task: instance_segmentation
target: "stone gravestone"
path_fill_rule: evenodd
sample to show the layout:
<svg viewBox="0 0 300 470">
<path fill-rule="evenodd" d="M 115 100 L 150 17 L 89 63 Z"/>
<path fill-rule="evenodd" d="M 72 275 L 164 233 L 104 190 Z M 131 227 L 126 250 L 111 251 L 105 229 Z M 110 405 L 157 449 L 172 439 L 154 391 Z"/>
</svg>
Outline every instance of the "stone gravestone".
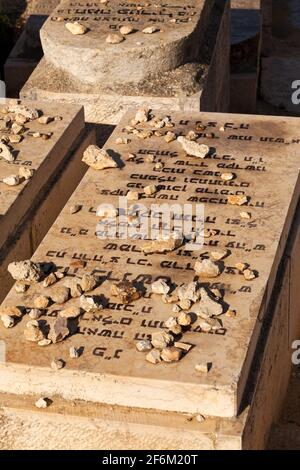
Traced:
<svg viewBox="0 0 300 470">
<path fill-rule="evenodd" d="M 188 3 L 177 0 L 166 2 L 147 3 L 143 2 L 136 3 L 113 0 L 106 3 L 63 0 L 49 18 L 41 30 L 41 37 L 44 54 L 44 58 L 22 90 L 21 97 L 76 102 L 85 106 L 88 121 L 101 123 L 116 124 L 126 109 L 131 106 L 147 104 L 154 108 L 166 106 L 173 110 L 202 110 L 226 111 L 228 106 L 229 88 L 229 3 L 222 0 L 213 2 L 202 0 L 192 0 Z M 84 34 L 72 34 L 65 25 L 77 22 L 84 28 Z M 111 44 L 110 40 L 120 42 Z"/>
<path fill-rule="evenodd" d="M 55 219 L 64 202 L 74 190 L 84 173 L 84 167 L 80 161 L 80 154 L 75 159 L 78 145 L 81 147 L 94 141 L 85 131 L 83 108 L 72 105 L 67 105 L 62 108 L 50 103 L 21 102 L 6 100 L 0 107 L 1 138 L 0 169 L 1 174 L 0 191 L 1 210 L 0 225 L 0 297 L 2 301 L 11 286 L 11 281 L 7 275 L 6 269 L 9 262 L 14 258 L 19 259 L 31 255 Z M 33 108 L 38 111 L 41 116 L 51 120 L 47 124 L 39 122 L 37 118 L 27 121 L 23 124 L 17 124 L 14 120 L 16 116 L 22 119 L 21 113 Z M 66 181 L 62 188 L 58 175 L 66 168 L 66 163 L 70 163 L 69 173 L 76 172 L 72 180 Z M 54 205 L 48 205 L 50 197 L 49 190 L 57 182 L 55 201 Z M 15 176 L 19 179 L 14 181 Z"/>
<path fill-rule="evenodd" d="M 189 114 L 154 112 L 157 120 L 138 124 L 132 110 L 124 118 L 104 147 L 117 164 L 115 168 L 98 171 L 90 169 L 33 257 L 34 262 L 47 263 L 48 274 L 52 268 L 65 273 L 65 278 L 50 287 L 43 287 L 42 282 L 31 285 L 26 294 L 18 294 L 12 289 L 1 308 L 20 306 L 31 309 L 38 295 L 54 296 L 65 283 L 77 291 L 85 274 L 98 275 L 99 287 L 85 295 L 104 306 L 93 311 L 81 311 L 80 317 L 69 322 L 70 336 L 59 342 L 43 347 L 25 339 L 24 330 L 29 317 L 25 316 L 11 329 L 0 328 L 0 339 L 6 343 L 6 363 L 0 366 L 1 375 L 0 390 L 3 394 L 13 393 L 15 398 L 1 398 L 7 406 L 19 408 L 18 395 L 33 405 L 38 397 L 54 400 L 39 422 L 57 422 L 53 447 L 65 440 L 66 426 L 81 428 L 75 416 L 98 417 L 103 431 L 96 444 L 97 448 L 123 448 L 164 448 L 155 436 L 157 427 L 168 429 L 168 447 L 233 448 L 261 446 L 281 400 L 271 389 L 283 390 L 288 380 L 290 363 L 289 342 L 299 325 L 298 317 L 291 312 L 289 292 L 295 281 L 291 278 L 294 268 L 282 266 L 289 246 L 287 241 L 293 238 L 293 220 L 299 198 L 299 164 L 300 142 L 298 119 L 255 116 L 199 113 Z M 178 362 L 152 364 L 146 360 L 146 353 L 138 352 L 135 344 L 161 331 L 167 332 L 166 319 L 188 311 L 192 323 L 175 339 L 192 347 Z M 200 307 L 197 300 L 181 311 L 152 292 L 152 283 L 160 278 L 173 287 L 195 281 L 201 289 L 201 303 L 208 295 L 213 305 Z M 185 232 L 185 241 L 172 251 L 150 252 L 158 249 L 157 236 L 140 238 L 138 229 L 148 221 L 148 226 L 180 232 L 182 220 L 194 222 Z M 79 307 L 79 297 L 74 297 L 64 305 L 50 304 L 38 321 L 47 336 L 66 307 Z M 125 303 L 111 291 L 112 285 L 127 280 L 142 294 L 140 298 L 129 297 Z M 159 208 L 152 204 L 178 204 L 169 215 L 159 222 Z M 70 413 L 73 417 L 69 425 L 51 413 L 52 405 L 55 413 Z M 63 369 L 56 371 L 49 367 L 54 358 L 66 361 Z M 196 262 L 210 264 L 210 269 L 197 274 L 194 267 Z M 6 423 L 18 428 L 18 411 Z M 77 411 L 70 411 L 67 402 L 79 399 Z M 70 358 L 70 346 L 81 352 L 75 360 Z M 293 248 L 293 255 L 299 252 L 299 230 Z M 187 153 L 207 153 L 206 158 L 193 157 Z M 105 231 L 115 227 L 116 233 L 105 236 Z M 23 420 L 35 420 L 30 414 L 21 415 Z M 83 437 L 78 446 L 90 446 Z M 128 231 L 135 223 L 137 227 L 131 236 Z M 153 241 L 150 249 L 145 247 L 148 238 Z M 199 148 L 194 139 L 208 148 Z M 161 119 L 170 127 L 161 127 Z M 137 204 L 144 204 L 137 213 Z M 125 199 L 130 213 L 127 217 Z M 278 301 L 274 309 L 274 294 Z"/>
</svg>

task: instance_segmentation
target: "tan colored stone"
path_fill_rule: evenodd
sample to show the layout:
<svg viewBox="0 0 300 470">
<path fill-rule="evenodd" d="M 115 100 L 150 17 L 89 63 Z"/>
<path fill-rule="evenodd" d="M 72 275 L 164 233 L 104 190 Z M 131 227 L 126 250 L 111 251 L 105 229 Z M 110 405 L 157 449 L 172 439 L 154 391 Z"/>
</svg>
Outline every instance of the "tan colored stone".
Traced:
<svg viewBox="0 0 300 470">
<path fill-rule="evenodd" d="M 190 140 L 182 136 L 178 136 L 177 140 L 182 146 L 185 151 L 186 151 L 187 155 L 193 156 L 204 159 L 208 154 L 209 152 L 209 148 L 207 145 L 201 144 L 198 143 Z"/>
<path fill-rule="evenodd" d="M 34 298 L 34 304 L 35 308 L 40 309 L 45 309 L 49 306 L 50 302 L 50 298 L 46 296 L 42 295 L 39 295 Z"/>
<path fill-rule="evenodd" d="M 21 166 L 19 169 L 19 177 L 21 178 L 25 178 L 23 179 L 28 180 L 32 178 L 34 173 L 32 169 L 29 169 L 25 167 Z"/>
<path fill-rule="evenodd" d="M 238 269 L 238 271 L 243 272 L 247 269 L 248 265 L 247 263 L 246 263 L 239 262 L 235 264 L 236 269 Z"/>
<path fill-rule="evenodd" d="M 159 29 L 157 27 L 153 26 L 150 26 L 145 28 L 141 31 L 145 34 L 152 34 L 156 32 L 159 32 Z"/>
<path fill-rule="evenodd" d="M 60 370 L 65 367 L 65 362 L 61 359 L 54 359 L 51 363 L 51 368 L 56 371 Z"/>
<path fill-rule="evenodd" d="M 181 312 L 178 316 L 177 320 L 179 325 L 184 326 L 189 326 L 192 322 L 191 316 L 187 313 L 183 312 Z"/>
<path fill-rule="evenodd" d="M 57 282 L 58 280 L 55 274 L 56 273 L 51 273 L 44 279 L 43 283 L 43 287 L 45 287 L 46 288 L 51 286 Z"/>
<path fill-rule="evenodd" d="M 42 116 L 38 119 L 38 122 L 43 125 L 46 125 L 53 121 L 53 117 L 44 115 Z"/>
<path fill-rule="evenodd" d="M 251 219 L 251 214 L 252 213 L 243 211 L 241 212 L 240 213 L 240 217 L 244 219 Z"/>
<path fill-rule="evenodd" d="M 152 344 L 154 348 L 158 349 L 162 349 L 172 344 L 174 340 L 174 338 L 171 334 L 164 332 L 166 331 L 161 330 L 152 334 L 151 341 Z"/>
<path fill-rule="evenodd" d="M 189 282 L 177 288 L 176 293 L 178 297 L 181 301 L 184 300 L 189 300 L 193 302 L 195 302 L 199 299 L 200 293 L 196 282 Z"/>
<path fill-rule="evenodd" d="M 111 44 L 118 44 L 124 41 L 125 39 L 121 34 L 115 33 L 110 33 L 106 38 L 106 43 Z"/>
<path fill-rule="evenodd" d="M 69 300 L 70 296 L 70 289 L 66 287 L 58 287 L 54 289 L 53 290 L 50 295 L 51 299 L 54 302 L 52 303 L 60 304 L 60 305 L 65 303 Z"/>
<path fill-rule="evenodd" d="M 40 318 L 43 314 L 43 310 L 35 308 L 36 309 L 30 309 L 29 313 L 29 317 L 34 320 L 36 320 Z"/>
<path fill-rule="evenodd" d="M 34 120 L 38 119 L 39 115 L 39 111 L 34 108 L 29 107 L 29 106 L 18 103 L 12 102 L 12 104 L 9 104 L 9 109 L 8 107 L 9 112 L 22 115 L 28 119 L 29 120 Z"/>
<path fill-rule="evenodd" d="M 7 315 L 16 318 L 20 318 L 23 316 L 23 312 L 22 308 L 15 306 L 5 306 L 0 308 L 0 316 L 5 315 Z"/>
<path fill-rule="evenodd" d="M 176 140 L 176 134 L 174 132 L 168 131 L 164 138 L 167 143 L 169 143 L 175 140 Z"/>
<path fill-rule="evenodd" d="M 26 284 L 22 282 L 16 282 L 14 286 L 15 291 L 18 293 L 25 293 L 29 286 Z"/>
<path fill-rule="evenodd" d="M 146 356 L 146 360 L 151 363 L 154 364 L 160 363 L 161 362 L 160 351 L 156 349 L 152 349 Z"/>
<path fill-rule="evenodd" d="M 172 347 L 168 348 L 164 348 L 161 353 L 161 357 L 164 362 L 178 362 L 182 356 L 183 353 L 181 349 L 175 347 Z"/>
<path fill-rule="evenodd" d="M 144 193 L 148 196 L 150 196 L 156 193 L 157 191 L 157 187 L 154 185 L 149 185 L 144 188 Z"/>
<path fill-rule="evenodd" d="M 41 279 L 43 272 L 39 265 L 29 260 L 24 260 L 26 261 L 14 262 L 9 264 L 8 268 L 8 272 L 10 273 L 14 280 L 18 281 L 37 282 Z"/>
<path fill-rule="evenodd" d="M 236 205 L 240 206 L 246 204 L 248 201 L 248 197 L 243 195 L 232 195 L 228 196 L 228 203 L 232 205 Z"/>
<path fill-rule="evenodd" d="M 205 363 L 200 363 L 195 365 L 195 368 L 196 372 L 206 374 L 208 373 L 211 367 L 211 364 L 204 362 Z"/>
<path fill-rule="evenodd" d="M 66 278 L 64 282 L 64 286 L 70 289 L 70 294 L 72 298 L 76 298 L 81 296 L 83 292 L 81 285 L 81 279 L 74 277 L 76 278 Z"/>
<path fill-rule="evenodd" d="M 8 329 L 14 327 L 16 323 L 16 318 L 13 317 L 9 315 L 5 314 L 1 314 L 0 317 L 0 318 L 2 322 L 4 327 Z"/>
<path fill-rule="evenodd" d="M 165 237 L 160 237 L 156 240 L 147 241 L 143 243 L 141 248 L 143 252 L 148 254 L 155 253 L 161 253 L 175 250 L 181 246 L 183 242 L 183 236 L 176 232 L 173 232 L 172 234 Z"/>
<path fill-rule="evenodd" d="M 38 399 L 35 403 L 35 406 L 40 409 L 44 409 L 48 407 L 49 405 L 50 407 L 50 401 L 46 398 L 42 398 Z"/>
<path fill-rule="evenodd" d="M 97 287 L 99 282 L 98 277 L 91 274 L 84 274 L 81 280 L 80 285 L 82 289 L 83 292 L 89 292 L 93 290 Z"/>
<path fill-rule="evenodd" d="M 119 30 L 122 35 L 125 36 L 130 34 L 134 32 L 134 28 L 131 26 L 124 25 L 126 26 L 121 26 L 120 30 Z"/>
<path fill-rule="evenodd" d="M 88 296 L 82 295 L 80 298 L 80 304 L 81 308 L 85 310 L 87 312 L 89 312 L 97 310 L 101 310 L 104 308 L 102 303 L 101 303 L 97 297 L 93 296 Z"/>
<path fill-rule="evenodd" d="M 181 342 L 174 342 L 174 346 L 177 348 L 184 350 L 182 351 L 189 352 L 192 348 L 193 346 L 190 344 L 186 343 L 179 341 Z"/>
<path fill-rule="evenodd" d="M 77 307 L 73 306 L 74 307 L 69 307 L 60 311 L 58 315 L 62 318 L 70 319 L 68 318 L 75 318 L 79 317 L 82 313 L 81 309 Z"/>
<path fill-rule="evenodd" d="M 195 266 L 194 268 L 196 273 L 200 276 L 206 278 L 214 278 L 219 276 L 220 274 L 220 269 L 218 265 L 211 260 L 209 259 L 203 259 L 205 260 L 196 261 Z"/>
<path fill-rule="evenodd" d="M 167 328 L 170 329 L 177 325 L 178 323 L 176 318 L 172 316 L 168 318 L 165 322 L 166 323 L 164 323 Z"/>
<path fill-rule="evenodd" d="M 65 24 L 65 26 L 69 32 L 70 32 L 74 35 L 83 35 L 87 33 L 87 28 L 83 25 L 77 22 L 72 23 L 70 22 L 69 22 Z"/>
<path fill-rule="evenodd" d="M 230 172 L 226 172 L 221 174 L 221 179 L 225 181 L 230 181 L 234 178 L 234 174 Z"/>
<path fill-rule="evenodd" d="M 250 269 L 247 269 L 243 271 L 244 278 L 249 281 L 255 279 L 256 277 L 256 275 L 254 271 Z"/>
<path fill-rule="evenodd" d="M 221 250 L 219 251 L 211 251 L 210 254 L 213 260 L 218 261 L 222 260 L 223 259 L 228 256 L 228 250 Z"/>
<path fill-rule="evenodd" d="M 86 150 L 83 155 L 82 161 L 88 165 L 92 168 L 96 170 L 101 170 L 111 168 L 117 168 L 117 164 L 109 155 L 106 150 L 100 148 L 95 145 L 90 145 Z"/>
<path fill-rule="evenodd" d="M 16 186 L 20 184 L 20 181 L 19 176 L 15 175 L 10 175 L 10 176 L 3 178 L 2 182 L 7 185 L 10 186 Z"/>
<path fill-rule="evenodd" d="M 141 297 L 141 293 L 136 289 L 131 282 L 127 281 L 122 281 L 121 283 L 115 284 L 112 285 L 110 291 L 111 295 L 118 297 L 119 301 L 124 304 L 128 304 L 134 301 L 139 299 Z"/>
<path fill-rule="evenodd" d="M 26 340 L 31 342 L 35 342 L 37 343 L 42 340 L 44 339 L 44 334 L 41 330 L 39 322 L 35 320 L 32 320 L 28 322 L 27 323 L 24 330 L 24 335 Z"/>
<path fill-rule="evenodd" d="M 141 340 L 136 343 L 136 349 L 140 352 L 144 352 L 152 350 L 152 346 L 150 341 L 148 340 Z"/>
<path fill-rule="evenodd" d="M 192 304 L 192 302 L 191 301 L 187 299 L 184 299 L 179 302 L 180 309 L 181 308 L 183 310 L 189 310 L 191 308 Z"/>
<path fill-rule="evenodd" d="M 170 287 L 164 280 L 160 279 L 151 284 L 151 288 L 153 293 L 156 294 L 160 294 L 165 295 L 169 293 L 170 289 Z"/>
<path fill-rule="evenodd" d="M 39 341 L 38 342 L 38 346 L 42 347 L 46 347 L 50 345 L 53 342 L 49 339 L 45 338 Z"/>
<path fill-rule="evenodd" d="M 223 313 L 223 309 L 222 305 L 218 302 L 218 300 L 208 293 L 206 289 L 202 288 L 200 290 L 201 299 L 199 303 L 195 304 L 194 309 L 195 313 L 202 318 L 206 319 L 214 316 L 218 316 L 222 314 Z"/>
</svg>

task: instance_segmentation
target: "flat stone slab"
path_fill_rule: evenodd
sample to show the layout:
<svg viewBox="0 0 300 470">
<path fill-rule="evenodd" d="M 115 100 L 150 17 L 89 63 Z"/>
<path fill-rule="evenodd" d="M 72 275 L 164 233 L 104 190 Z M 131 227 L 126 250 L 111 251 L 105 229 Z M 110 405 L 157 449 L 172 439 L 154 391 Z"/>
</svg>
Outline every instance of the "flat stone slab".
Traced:
<svg viewBox="0 0 300 470">
<path fill-rule="evenodd" d="M 180 0 L 172 0 L 166 3 L 162 2 L 153 3 L 143 2 L 136 4 L 119 0 L 111 0 L 107 3 L 63 0 L 52 14 L 40 32 L 44 54 L 47 61 L 64 70 L 85 83 L 94 84 L 106 82 L 113 84 L 137 83 L 147 79 L 150 75 L 165 72 L 197 59 L 199 55 L 204 31 L 212 3 L 204 0 L 191 0 L 187 3 Z M 133 32 L 123 36 L 123 41 L 117 44 L 106 43 L 109 34 L 116 34 L 120 35 L 119 30 L 122 26 L 129 26 L 133 28 Z M 66 28 L 66 24 L 77 22 L 87 29 L 86 34 L 74 35 Z M 151 34 L 143 34 L 144 28 L 154 28 L 155 32 Z"/>
<path fill-rule="evenodd" d="M 210 155 L 204 160 L 186 155 L 178 141 L 167 143 L 163 137 L 153 136 L 144 140 L 123 131 L 135 114 L 129 112 L 104 147 L 125 165 L 112 170 L 97 171 L 90 169 L 33 257 L 36 262 L 53 262 L 58 267 L 66 267 L 71 277 L 93 272 L 102 277 L 101 285 L 93 292 L 108 298 L 108 307 L 93 314 L 85 314 L 79 319 L 79 332 L 62 342 L 43 348 L 25 341 L 23 334 L 26 318 L 9 331 L 0 326 L 1 339 L 5 342 L 6 362 L 1 365 L 0 391 L 21 394 L 59 395 L 67 399 L 80 399 L 94 402 L 141 408 L 197 413 L 223 417 L 234 417 L 238 412 L 246 385 L 262 323 L 268 308 L 279 264 L 283 255 L 299 195 L 299 163 L 300 143 L 298 119 L 224 114 L 171 114 L 171 120 L 175 125 L 170 131 L 184 135 L 198 126 L 198 141 L 210 146 Z M 100 203 L 119 204 L 118 196 L 125 196 L 129 190 L 142 192 L 147 184 L 159 185 L 159 191 L 152 197 L 141 196 L 140 202 L 148 209 L 152 203 L 190 203 L 195 210 L 197 204 L 204 204 L 204 227 L 216 231 L 204 239 L 204 247 L 190 252 L 186 245 L 170 253 L 146 255 L 141 251 L 142 239 L 100 239 L 97 212 Z M 194 346 L 179 363 L 151 365 L 136 349 L 135 343 L 164 327 L 164 321 L 173 314 L 171 304 L 164 304 L 158 295 L 151 294 L 151 282 L 161 277 L 169 279 L 176 285 L 198 279 L 200 285 L 224 291 L 223 301 L 237 314 L 234 318 L 224 314 L 219 317 L 220 327 L 207 334 L 201 329 L 198 317 L 181 339 Z M 220 276 L 212 279 L 196 276 L 193 267 L 199 256 L 206 258 L 210 251 L 229 250 Z M 127 279 L 142 284 L 145 289 L 144 296 L 125 306 L 109 294 L 112 283 Z M 31 286 L 27 294 L 18 296 L 13 289 L 2 305 L 32 306 L 31 294 L 51 292 L 40 284 Z M 235 266 L 237 262 L 249 263 L 257 277 L 248 282 Z M 228 204 L 229 195 L 246 195 L 247 205 L 235 206 Z M 42 319 L 52 324 L 61 308 L 53 304 Z M 49 365 L 54 357 L 66 360 L 65 368 L 55 373 Z M 206 375 L 195 372 L 195 364 L 212 362 L 212 367 Z M 69 359 L 70 346 L 83 347 L 83 354 L 77 359 Z M 232 172 L 235 179 L 225 182 L 221 177 L 222 172 Z M 83 205 L 80 212 L 70 215 L 70 208 L 76 204 Z M 250 212 L 251 219 L 241 219 L 240 211 Z M 128 153 L 135 154 L 133 161 L 125 160 Z M 78 299 L 72 299 L 67 305 L 78 305 Z M 147 123 L 137 128 L 152 129 Z M 119 144 L 119 139 L 130 139 L 127 143 Z M 164 164 L 159 170 L 155 165 L 160 162 Z M 199 123 L 207 127 L 201 130 Z"/>
<path fill-rule="evenodd" d="M 83 108 L 76 106 L 66 106 L 58 110 L 57 106 L 51 103 L 21 103 L 42 111 L 43 115 L 55 118 L 59 115 L 61 120 L 54 120 L 47 125 L 41 124 L 37 120 L 26 122 L 25 127 L 25 132 L 20 143 L 9 144 L 11 151 L 15 157 L 14 161 L 10 163 L 0 157 L 0 171 L 2 180 L 11 175 L 18 175 L 19 168 L 23 166 L 34 171 L 33 177 L 28 180 L 23 180 L 16 186 L 8 186 L 1 181 L 0 186 L 0 248 L 4 244 L 30 208 L 34 199 L 39 193 L 69 148 L 84 128 Z M 33 133 L 52 133 L 51 137 L 47 141 L 41 137 L 32 137 Z M 1 113 L 5 105 L 0 105 L 0 120 L 8 115 Z M 1 135 L 6 135 L 4 130 Z"/>
</svg>

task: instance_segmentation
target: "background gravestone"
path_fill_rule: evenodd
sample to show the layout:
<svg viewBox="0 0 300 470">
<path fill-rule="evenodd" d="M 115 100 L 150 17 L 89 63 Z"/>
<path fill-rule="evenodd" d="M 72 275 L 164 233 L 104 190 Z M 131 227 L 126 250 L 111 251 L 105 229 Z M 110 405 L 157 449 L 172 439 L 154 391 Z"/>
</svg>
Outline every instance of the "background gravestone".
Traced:
<svg viewBox="0 0 300 470">
<path fill-rule="evenodd" d="M 221 0 L 214 1 L 194 0 L 188 4 L 175 0 L 169 3 L 158 2 L 154 4 L 142 3 L 135 7 L 128 3 L 116 0 L 106 4 L 92 3 L 81 3 L 79 7 L 75 2 L 63 1 L 50 16 L 41 31 L 44 57 L 24 87 L 21 94 L 23 98 L 36 99 L 60 100 L 84 104 L 88 121 L 116 124 L 126 109 L 131 106 L 151 104 L 153 108 L 168 106 L 174 110 L 213 110 L 224 111 L 228 110 L 229 90 L 229 3 Z M 107 44 L 106 39 L 109 34 L 116 34 L 122 26 L 133 26 L 134 31 L 125 37 L 124 41 L 118 44 Z M 66 22 L 80 22 L 89 29 L 86 34 L 74 36 L 66 28 Z M 149 27 L 158 28 L 153 34 L 144 34 L 142 30 Z"/>
</svg>

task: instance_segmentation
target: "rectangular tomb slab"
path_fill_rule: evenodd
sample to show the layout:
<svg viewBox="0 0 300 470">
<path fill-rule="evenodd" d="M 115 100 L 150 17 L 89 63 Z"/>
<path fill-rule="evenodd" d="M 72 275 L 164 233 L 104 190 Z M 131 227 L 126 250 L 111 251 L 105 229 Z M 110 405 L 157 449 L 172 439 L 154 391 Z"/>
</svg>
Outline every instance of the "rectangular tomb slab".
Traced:
<svg viewBox="0 0 300 470">
<path fill-rule="evenodd" d="M 84 129 L 84 115 L 82 107 L 69 105 L 59 108 L 54 103 L 30 102 L 19 102 L 19 108 L 9 108 L 18 112 L 7 112 L 10 104 L 18 102 L 7 100 L 6 104 L 0 104 L 0 120 L 2 128 L 1 134 L 2 138 L 2 151 L 0 155 L 0 171 L 1 175 L 0 188 L 0 257 L 1 261 L 0 278 L 0 284 L 3 288 L 6 267 L 4 261 L 11 247 L 18 237 L 18 233 L 29 219 L 38 199 L 46 192 L 46 188 L 60 166 L 68 157 L 68 153 Z M 22 120 L 21 114 L 26 107 L 38 111 L 40 115 L 51 117 L 51 122 L 43 124 L 37 119 L 26 121 L 20 133 L 20 143 L 12 143 L 7 139 L 16 137 L 12 130 L 16 116 Z M 18 176 L 20 171 L 25 171 L 31 170 L 32 176 L 27 179 L 23 176 L 19 178 L 19 184 L 11 186 L 2 181 L 12 176 Z M 0 296 L 6 294 L 0 289 Z M 10 156 L 5 156 L 8 151 Z M 43 224 L 47 225 L 46 219 Z M 15 127 L 16 131 L 20 129 Z"/>
<path fill-rule="evenodd" d="M 128 107 L 147 105 L 157 109 L 168 108 L 173 111 L 227 111 L 229 103 L 229 62 L 230 36 L 229 3 L 222 0 L 214 1 L 194 0 L 188 4 L 177 0 L 155 3 L 141 2 L 135 8 L 132 3 L 115 0 L 99 6 L 99 2 L 80 2 L 80 6 L 67 0 L 61 2 L 40 31 L 44 54 L 43 58 L 21 91 L 21 97 L 28 99 L 37 99 L 74 102 L 85 106 L 87 121 L 108 124 L 117 124 Z M 73 35 L 65 26 L 74 21 L 78 22 L 87 29 L 85 34 Z M 122 42 L 115 44 L 108 43 L 107 38 L 111 35 L 120 37 L 121 27 L 134 28 L 130 34 L 124 34 Z M 142 33 L 149 28 L 152 34 Z"/>
<path fill-rule="evenodd" d="M 191 131 L 196 131 L 198 142 L 210 146 L 210 154 L 204 159 L 188 156 L 177 139 L 170 142 L 148 123 L 136 126 L 141 132 L 129 133 L 134 112 L 129 112 L 104 147 L 119 163 L 119 168 L 98 171 L 90 169 L 33 257 L 35 262 L 53 262 L 58 269 L 67 268 L 69 278 L 91 273 L 101 276 L 101 283 L 93 293 L 108 299 L 105 309 L 81 315 L 77 333 L 63 341 L 43 348 L 25 340 L 23 333 L 29 317 L 24 317 L 11 331 L 0 326 L 1 338 L 5 342 L 6 362 L 1 365 L 1 391 L 22 394 L 60 395 L 66 399 L 79 399 L 107 404 L 231 417 L 237 415 L 251 368 L 263 320 L 268 308 L 277 272 L 286 244 L 299 196 L 299 124 L 297 119 L 225 114 L 171 114 L 171 121 L 175 126 L 168 130 L 184 137 Z M 152 204 L 192 204 L 194 211 L 197 205 L 204 205 L 205 246 L 190 251 L 187 243 L 172 252 L 146 255 L 142 251 L 143 240 L 130 238 L 100 239 L 99 217 L 95 214 L 99 205 L 105 202 L 119 208 L 119 196 L 125 196 L 129 190 L 141 193 L 139 202 L 143 204 L 145 218 Z M 194 346 L 178 363 L 150 365 L 134 346 L 137 340 L 148 338 L 164 326 L 164 322 L 173 314 L 173 304 L 164 304 L 160 296 L 151 293 L 151 282 L 162 277 L 177 285 L 195 280 L 203 287 L 220 290 L 223 301 L 223 312 L 213 330 L 207 334 L 200 318 L 192 315 L 194 321 L 180 340 Z M 195 275 L 194 263 L 220 250 L 228 250 L 221 266 L 221 274 L 213 279 Z M 143 288 L 144 296 L 126 306 L 110 293 L 111 284 L 128 279 Z M 32 307 L 34 295 L 42 293 L 49 295 L 66 281 L 62 280 L 53 287 L 43 288 L 41 283 L 30 287 L 26 294 L 18 295 L 12 290 L 2 305 Z M 59 311 L 65 307 L 54 304 L 48 309 L 40 320 L 50 326 L 55 322 Z M 247 263 L 255 273 L 255 280 L 246 280 L 236 267 L 236 263 Z M 50 364 L 54 357 L 65 359 L 66 367 L 58 372 L 51 370 Z M 246 196 L 247 204 L 240 206 L 228 204 L 229 195 Z M 195 365 L 209 362 L 213 365 L 207 375 L 195 372 Z M 68 358 L 71 345 L 83 349 L 83 354 L 77 359 Z M 158 185 L 158 191 L 150 197 L 143 194 L 143 188 L 150 184 Z M 141 131 L 155 130 L 151 137 L 142 139 Z M 81 211 L 71 215 L 71 208 L 76 204 L 82 205 Z M 79 306 L 79 298 L 68 301 L 67 306 Z M 250 213 L 250 219 L 242 218 L 241 212 Z M 195 314 L 198 305 L 193 305 L 189 311 Z M 129 153 L 134 155 L 133 160 L 126 159 Z M 157 117 L 163 118 L 164 113 L 157 113 Z M 237 312 L 235 317 L 228 310 Z"/>
</svg>

